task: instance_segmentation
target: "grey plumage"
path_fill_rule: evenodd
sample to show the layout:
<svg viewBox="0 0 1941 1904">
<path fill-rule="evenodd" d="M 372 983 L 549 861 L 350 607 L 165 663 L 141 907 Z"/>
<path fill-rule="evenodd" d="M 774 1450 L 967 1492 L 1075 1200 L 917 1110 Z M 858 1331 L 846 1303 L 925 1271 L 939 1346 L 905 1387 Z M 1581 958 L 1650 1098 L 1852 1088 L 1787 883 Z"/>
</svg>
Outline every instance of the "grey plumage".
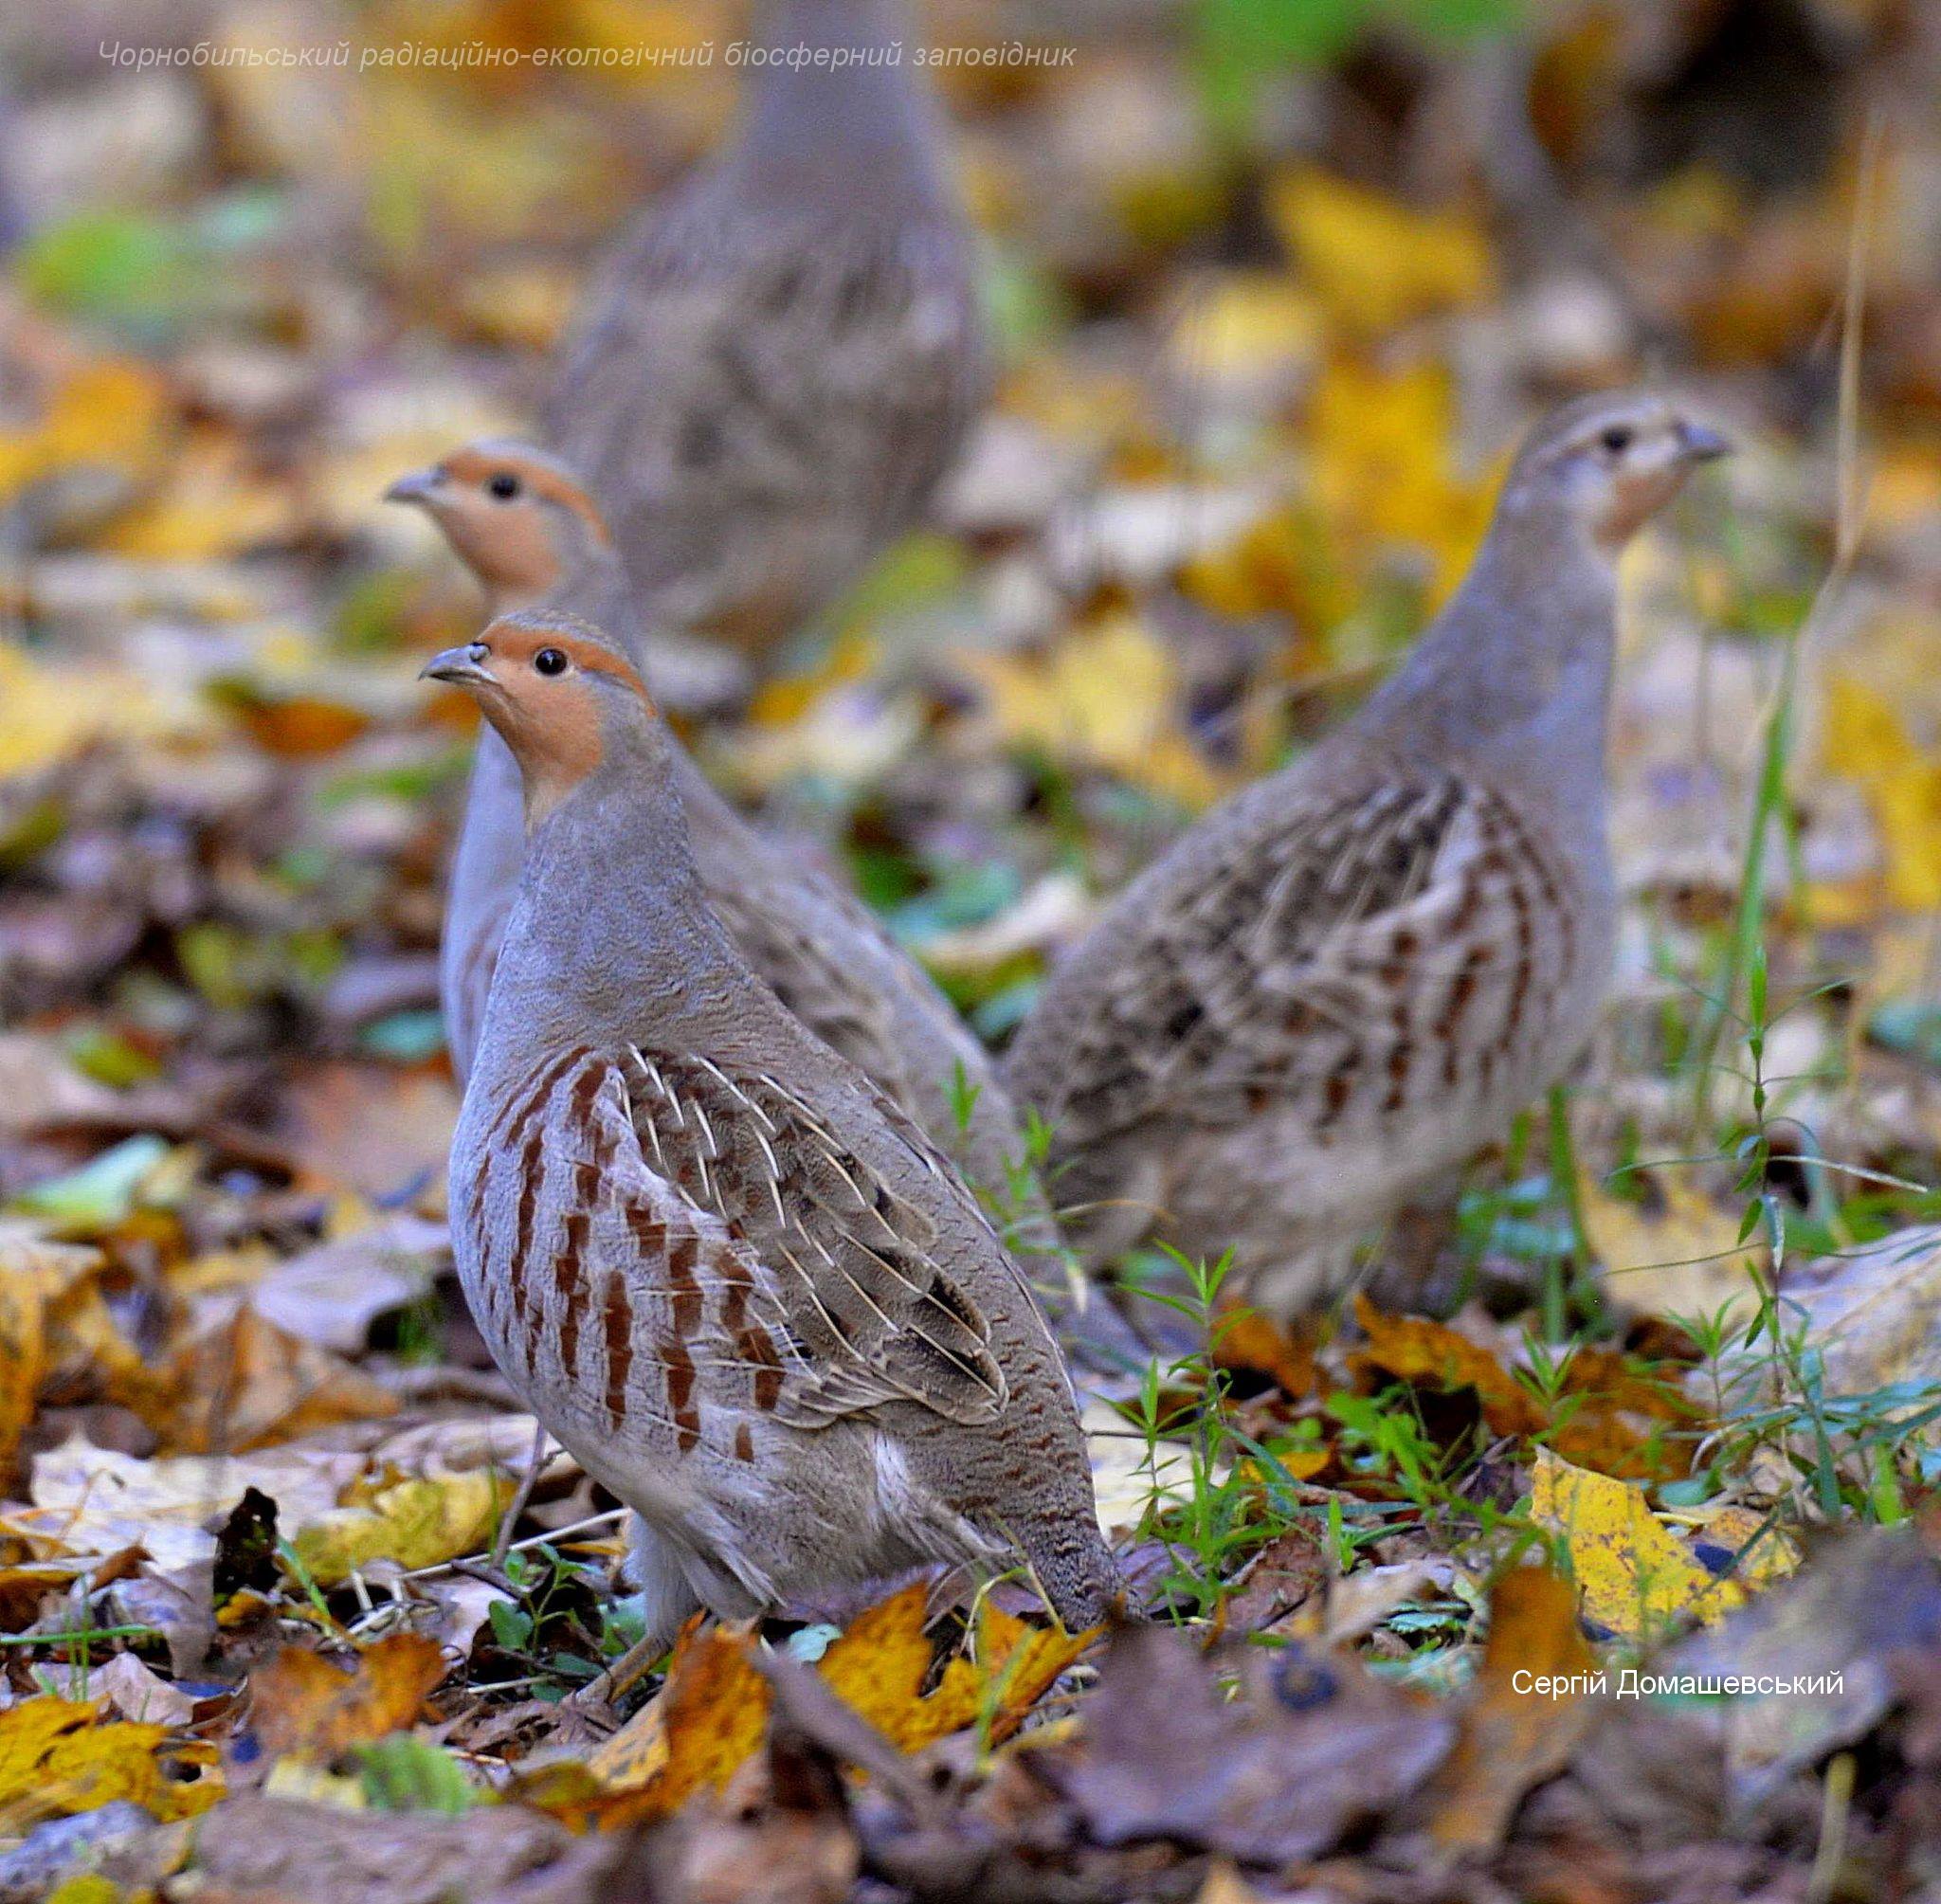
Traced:
<svg viewBox="0 0 1941 1904">
<path fill-rule="evenodd" d="M 588 476 L 650 622 L 702 632 L 754 651 L 769 646 L 822 609 L 887 543 L 917 520 L 982 405 L 987 383 L 969 240 L 941 164 L 942 132 L 896 0 L 771 0 L 759 9 L 757 45 L 841 55 L 840 61 L 757 68 L 735 141 L 642 219 L 599 274 L 564 350 L 543 417 L 547 441 Z"/>
<path fill-rule="evenodd" d="M 1343 1245 L 1500 1133 L 1514 1113 L 1564 1071 L 1587 1040 L 1607 982 L 1616 913 L 1606 833 L 1605 748 L 1618 550 L 1719 440 L 1662 400 L 1633 394 L 1593 399 L 1558 412 L 1532 436 L 1510 473 L 1493 526 L 1466 581 L 1403 667 L 1342 731 L 1205 818 L 1120 895 L 1052 977 L 1007 1059 L 1007 1079 L 1054 1126 L 1051 1192 L 1094 1257 L 1107 1258 L 1151 1233 L 1209 1260 L 1230 1247 L 1253 1300 L 1290 1313 L 1325 1295 L 1343 1266 Z"/>
<path fill-rule="evenodd" d="M 806 860 L 763 837 L 735 812 L 670 734 L 672 770 L 707 898 L 752 967 L 813 1033 L 871 1077 L 983 1188 L 1007 1198 L 1026 1149 L 1016 1115 L 987 1053 L 932 981 L 860 901 Z M 486 586 L 497 612 L 528 606 L 557 608 L 608 632 L 657 690 L 664 644 L 639 616 L 631 586 L 590 502 L 566 465 L 519 444 L 487 442 L 456 452 L 436 469 L 402 481 L 393 491 L 427 509 Z M 519 775 L 507 747 L 489 728 L 481 734 L 450 881 L 441 952 L 441 989 L 454 1067 L 463 1082 L 472 1061 L 495 963 L 525 852 Z M 1018 1213 L 1038 1249 L 1056 1242 L 1055 1229 L 1034 1190 L 1025 1189 Z"/>
<path fill-rule="evenodd" d="M 708 905 L 687 843 L 674 753 L 630 668 L 600 636 L 557 615 L 501 618 L 475 646 L 438 659 L 428 672 L 468 685 L 519 749 L 531 843 L 453 1148 L 451 1204 L 459 1274 L 496 1359 L 538 1417 L 642 1518 L 649 1631 L 664 1639 L 696 1605 L 739 1616 L 928 1560 L 995 1564 L 1021 1550 L 1068 1625 L 1097 1620 L 1115 1588 L 1067 1378 L 1027 1286 L 946 1157 L 863 1075 L 812 1037 L 749 969 Z"/>
</svg>

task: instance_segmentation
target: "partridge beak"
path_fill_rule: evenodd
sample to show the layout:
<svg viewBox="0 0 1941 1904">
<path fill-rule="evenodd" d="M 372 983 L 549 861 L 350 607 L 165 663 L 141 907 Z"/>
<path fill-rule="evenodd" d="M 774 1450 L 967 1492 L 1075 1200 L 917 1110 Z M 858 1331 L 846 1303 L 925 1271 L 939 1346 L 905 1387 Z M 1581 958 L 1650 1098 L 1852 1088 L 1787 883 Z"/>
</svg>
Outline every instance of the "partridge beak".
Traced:
<svg viewBox="0 0 1941 1904">
<path fill-rule="evenodd" d="M 461 686 L 496 685 L 495 679 L 485 664 L 491 651 L 481 642 L 459 646 L 436 654 L 421 671 L 420 679 L 436 680 Z"/>
<path fill-rule="evenodd" d="M 390 502 L 424 505 L 428 502 L 438 491 L 443 481 L 442 472 L 434 467 L 409 473 L 393 481 L 385 491 L 383 499 Z"/>
<path fill-rule="evenodd" d="M 1677 426 L 1680 453 L 1686 461 L 1694 462 L 1710 462 L 1730 454 L 1733 446 L 1728 438 L 1709 426 L 1682 419 Z"/>
</svg>

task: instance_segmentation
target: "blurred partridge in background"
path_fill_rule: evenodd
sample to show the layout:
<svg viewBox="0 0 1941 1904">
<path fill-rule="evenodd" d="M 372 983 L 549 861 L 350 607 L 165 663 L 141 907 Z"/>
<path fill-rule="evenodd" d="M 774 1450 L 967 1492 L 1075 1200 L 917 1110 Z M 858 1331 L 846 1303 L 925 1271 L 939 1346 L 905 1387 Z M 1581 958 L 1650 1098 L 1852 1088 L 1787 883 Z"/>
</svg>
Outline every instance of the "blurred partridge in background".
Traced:
<svg viewBox="0 0 1941 1904">
<path fill-rule="evenodd" d="M 544 1424 L 640 1517 L 647 1644 L 664 1643 L 696 1607 L 742 1616 L 930 1560 L 1003 1564 L 1021 1550 L 1057 1614 L 1074 1628 L 1097 1621 L 1116 1588 L 1067 1376 L 1025 1279 L 947 1159 L 862 1074 L 809 1034 L 751 970 L 712 912 L 687 843 L 674 753 L 637 673 L 601 635 L 561 617 L 527 614 L 495 622 L 479 643 L 440 655 L 426 672 L 471 692 L 518 759 L 531 834 L 527 861 L 454 1144 L 450 1193 L 455 1251 L 466 1296 L 499 1365 Z"/>
<path fill-rule="evenodd" d="M 1400 670 L 1348 724 L 1286 770 L 1246 789 L 1194 826 L 1120 895 L 1050 980 L 1007 1061 L 1008 1081 L 1053 1126 L 1052 1199 L 1095 1260 L 1153 1237 L 1209 1262 L 1230 1247 L 1250 1299 L 1287 1315 L 1338 1288 L 1355 1239 L 1502 1132 L 1515 1113 L 1565 1071 L 1588 1041 L 1609 977 L 1617 899 L 1606 830 L 1605 727 L 1615 634 L 1617 557 L 1631 536 L 1724 442 L 1670 401 L 1623 393 L 1586 400 L 1553 413 L 1529 439 L 1510 470 L 1490 531 L 1464 583 Z"/>
<path fill-rule="evenodd" d="M 649 623 L 702 633 L 759 654 L 818 614 L 887 544 L 917 521 L 983 404 L 987 382 L 969 241 L 943 167 L 943 125 L 914 63 L 909 24 L 895 0 L 762 0 L 754 35 L 761 45 L 860 57 L 754 68 L 736 142 L 641 220 L 599 275 L 565 349 L 543 417 L 547 440 L 589 479 Z M 895 64 L 866 56 L 898 45 Z"/>
<path fill-rule="evenodd" d="M 731 808 L 670 732 L 665 743 L 704 893 L 748 963 L 815 1035 L 865 1073 L 986 1190 L 1005 1196 L 1026 1153 L 1016 1115 L 986 1052 L 938 989 L 864 906 L 804 858 L 762 838 Z M 556 460 L 516 444 L 477 444 L 392 486 L 391 496 L 425 507 L 485 587 L 495 612 L 535 606 L 566 611 L 608 632 L 651 683 L 662 650 L 637 611 L 636 597 L 595 508 L 569 469 Z M 442 947 L 442 991 L 453 1063 L 463 1080 L 473 1063 L 491 977 L 526 851 L 519 772 L 507 745 L 490 728 L 481 735 L 451 879 Z M 1051 1241 L 1050 1219 L 1034 1191 L 1025 1200 L 1040 1247 Z"/>
</svg>

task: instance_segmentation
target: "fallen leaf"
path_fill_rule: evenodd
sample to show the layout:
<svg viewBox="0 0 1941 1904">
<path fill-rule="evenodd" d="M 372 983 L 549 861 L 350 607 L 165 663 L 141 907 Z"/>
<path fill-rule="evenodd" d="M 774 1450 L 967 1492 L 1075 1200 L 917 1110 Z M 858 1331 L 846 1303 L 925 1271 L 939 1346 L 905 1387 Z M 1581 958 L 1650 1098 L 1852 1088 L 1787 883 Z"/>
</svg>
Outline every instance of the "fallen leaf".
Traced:
<svg viewBox="0 0 1941 1904">
<path fill-rule="evenodd" d="M 1358 1824 L 1383 1815 L 1420 1787 L 1448 1755 L 1457 1730 L 1450 1713 L 1377 1681 L 1355 1659 L 1297 1644 L 1269 1656 L 1250 1649 L 1235 1659 L 1210 1660 L 1188 1637 L 1153 1625 L 1123 1628 L 1111 1641 L 1085 1710 L 1080 1744 L 1061 1751 L 1059 1778 L 1097 1842 L 1109 1847 L 1170 1839 L 1250 1864 L 1277 1867 L 1323 1856 Z"/>
<path fill-rule="evenodd" d="M 245 1299 L 215 1314 L 158 1366 L 129 1372 L 110 1388 L 110 1398 L 123 1402 L 156 1432 L 172 1454 L 244 1453 L 342 1423 L 385 1418 L 399 1411 L 394 1394 L 338 1357 L 267 1320 Z"/>
<path fill-rule="evenodd" d="M 45 1694 L 0 1712 L 0 1834 L 16 1834 L 42 1819 L 91 1810 L 120 1799 L 137 1803 L 161 1821 L 195 1816 L 222 1797 L 223 1782 L 214 1773 L 189 1780 L 168 1777 L 168 1768 L 212 1765 L 214 1753 L 202 1746 L 167 1750 L 168 1731 L 162 1724 L 133 1724 L 115 1718 L 100 1700 L 73 1702 Z"/>
<path fill-rule="evenodd" d="M 956 661 L 985 690 L 996 736 L 1006 744 L 1041 749 L 1058 760 L 1108 769 L 1196 808 L 1216 798 L 1220 785 L 1188 741 L 1181 725 L 1180 683 L 1170 649 L 1145 624 L 1129 613 L 1116 612 L 1068 636 L 1043 660 L 972 650 L 961 651 Z"/>
<path fill-rule="evenodd" d="M 172 1729 L 186 1726 L 193 1716 L 197 1699 L 150 1670 L 134 1653 L 118 1653 L 88 1674 L 88 1688 L 92 1696 L 105 1701 L 125 1719 L 142 1723 L 151 1723 Z"/>
<path fill-rule="evenodd" d="M 218 1543 L 207 1525 L 230 1512 L 253 1486 L 275 1498 L 285 1522 L 302 1523 L 335 1508 L 340 1490 L 359 1470 L 363 1457 L 343 1451 L 273 1450 L 243 1460 L 216 1457 L 180 1457 L 146 1460 L 92 1445 L 77 1437 L 34 1458 L 31 1467 L 32 1506 L 0 1513 L 0 1529 L 25 1539 L 42 1554 L 112 1554 L 139 1546 L 164 1569 L 214 1561 Z"/>
<path fill-rule="evenodd" d="M 100 1264 L 100 1253 L 42 1239 L 27 1225 L 0 1227 L 0 1481 L 11 1474 L 22 1435 L 32 1420 L 49 1361 L 47 1312 L 52 1303 Z"/>
<path fill-rule="evenodd" d="M 1366 1297 L 1357 1293 L 1354 1305 L 1356 1320 L 1368 1338 L 1367 1346 L 1350 1355 L 1351 1369 L 1375 1386 L 1384 1386 L 1385 1378 L 1451 1389 L 1475 1388 L 1488 1427 L 1497 1436 L 1531 1435 L 1544 1426 L 1544 1415 L 1532 1395 L 1506 1371 L 1492 1353 L 1445 1326 L 1423 1317 L 1388 1315 L 1377 1310 Z"/>
<path fill-rule="evenodd" d="M 1524 1566 L 1506 1572 L 1492 1593 L 1490 1628 L 1480 1673 L 1461 1709 L 1460 1736 L 1434 1788 L 1429 1833 L 1443 1852 L 1483 1854 L 1498 1847 L 1525 1793 L 1564 1768 L 1595 1712 L 1586 1695 L 1596 1659 L 1579 1629 L 1576 1594 L 1570 1584 L 1544 1568 Z"/>
<path fill-rule="evenodd" d="M 378 1641 L 360 1655 L 353 1672 L 342 1671 L 313 1652 L 288 1647 L 249 1676 L 252 1724 L 269 1753 L 295 1755 L 326 1766 L 354 1746 L 369 1743 L 409 1726 L 447 1670 L 444 1657 L 436 1643 L 416 1634 L 399 1633 Z"/>
<path fill-rule="evenodd" d="M 1316 1361 L 1316 1339 L 1312 1330 L 1299 1324 L 1288 1329 L 1254 1309 L 1242 1309 L 1220 1317 L 1214 1343 L 1215 1361 L 1224 1368 L 1253 1370 L 1270 1376 L 1291 1399 L 1301 1400 L 1317 1392 L 1321 1382 Z"/>
<path fill-rule="evenodd" d="M 986 1602 L 980 1607 L 973 1658 L 952 1657 L 925 1694 L 935 1666 L 935 1649 L 925 1630 L 928 1584 L 920 1579 L 860 1614 L 830 1645 L 816 1666 L 830 1689 L 880 1734 L 908 1752 L 986 1719 L 994 1743 L 1009 1735 L 1056 1678 L 1091 1644 L 1097 1634 L 1035 1627 Z M 701 1786 L 717 1788 L 761 1742 L 770 1704 L 770 1688 L 750 1659 L 746 1636 L 734 1629 L 709 1627 L 688 1632 L 677 1647 L 663 1692 L 593 1753 L 588 1766 L 606 1786 L 642 1793 L 641 1804 L 626 1810 L 627 1820 L 665 1815 Z"/>
<path fill-rule="evenodd" d="M 1743 1208 L 1729 1208 L 1715 1203 L 1676 1170 L 1651 1172 L 1645 1202 L 1614 1197 L 1587 1173 L 1579 1180 L 1579 1205 L 1584 1231 L 1604 1270 L 1602 1287 L 1608 1297 L 1627 1311 L 1645 1315 L 1696 1317 L 1728 1308 L 1742 1321 L 1749 1320 L 1759 1302 L 1759 1289 L 1747 1265 L 1762 1255 L 1756 1245 L 1739 1241 Z"/>
<path fill-rule="evenodd" d="M 406 1213 L 387 1217 L 289 1258 L 275 1266 L 252 1290 L 252 1302 L 258 1314 L 293 1335 L 342 1354 L 355 1354 L 367 1348 L 372 1323 L 380 1316 L 407 1307 L 429 1290 L 439 1263 L 449 1256 L 446 1227 Z"/>
<path fill-rule="evenodd" d="M 1306 168 L 1276 177 L 1268 190 L 1268 212 L 1330 318 L 1357 335 L 1376 335 L 1421 315 L 1479 303 L 1491 294 L 1495 277 L 1487 240 L 1479 224 L 1461 212 L 1419 212 L 1317 169 Z"/>
<path fill-rule="evenodd" d="M 1862 1736 L 1897 1695 L 1894 1661 L 1929 1653 L 1941 1630 L 1941 1568 L 1911 1529 L 1854 1529 L 1824 1543 L 1812 1567 L 1705 1633 L 1693 1635 L 1658 1663 L 1664 1675 L 1771 1679 L 1771 1691 L 1749 1691 L 1728 1701 L 1722 1714 L 1729 1772 L 1741 1804 L 1755 1804 L 1797 1770 Z"/>
<path fill-rule="evenodd" d="M 1530 1510 L 1535 1523 L 1565 1537 L 1584 1614 L 1608 1631 L 1634 1640 L 1652 1639 L 1687 1621 L 1714 1623 L 1746 1600 L 1741 1587 L 1717 1580 L 1650 1510 L 1641 1488 L 1575 1467 L 1544 1448 L 1537 1448 Z"/>
<path fill-rule="evenodd" d="M 751 1660 L 749 1629 L 696 1623 L 686 1627 L 676 1646 L 665 1682 L 657 1696 L 590 1757 L 587 1768 L 606 1786 L 630 1795 L 624 1819 L 630 1823 L 668 1815 L 698 1789 L 718 1788 L 762 1740 L 772 1696 L 768 1683 Z"/>
<path fill-rule="evenodd" d="M 318 1586 L 336 1586 L 376 1559 L 390 1560 L 408 1570 L 440 1564 L 486 1546 L 517 1483 L 505 1472 L 472 1470 L 446 1474 L 409 1477 L 360 1487 L 358 1499 L 307 1520 L 288 1537 L 298 1558 Z"/>
<path fill-rule="evenodd" d="M 1615 1351 L 1591 1346 L 1577 1346 L 1564 1369 L 1553 1404 L 1515 1377 L 1491 1351 L 1448 1326 L 1425 1318 L 1387 1315 L 1357 1296 L 1355 1313 L 1369 1344 L 1350 1356 L 1350 1366 L 1371 1391 L 1391 1379 L 1444 1390 L 1469 1388 L 1477 1393 L 1485 1424 L 1495 1436 L 1540 1437 L 1557 1453 L 1577 1465 L 1629 1478 L 1662 1479 L 1680 1478 L 1689 1471 L 1693 1424 L 1701 1411 L 1677 1382 L 1657 1378 Z"/>
</svg>

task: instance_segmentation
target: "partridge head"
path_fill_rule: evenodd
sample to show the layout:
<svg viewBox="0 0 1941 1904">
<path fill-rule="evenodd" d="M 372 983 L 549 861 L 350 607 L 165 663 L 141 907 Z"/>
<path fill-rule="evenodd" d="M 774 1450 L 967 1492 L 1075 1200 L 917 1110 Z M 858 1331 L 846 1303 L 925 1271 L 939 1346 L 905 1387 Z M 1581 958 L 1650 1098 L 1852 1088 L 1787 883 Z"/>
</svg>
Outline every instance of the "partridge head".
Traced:
<svg viewBox="0 0 1941 1904">
<path fill-rule="evenodd" d="M 1096 1527 L 1085 1452 L 1062 1365 L 1025 1281 L 951 1165 L 866 1078 L 808 1033 L 751 970 L 705 901 L 674 780 L 672 745 L 638 672 L 600 632 L 554 613 L 501 617 L 476 643 L 436 658 L 426 672 L 469 691 L 511 751 L 526 786 L 528 852 L 452 1153 L 454 1255 L 481 1328 L 510 1382 L 559 1439 L 641 1517 L 650 1627 L 663 1638 L 697 1605 L 741 1616 L 931 1560 L 995 1564 L 1021 1554 L 1067 1623 L 1096 1620 L 1115 1588 L 1114 1566 Z"/>
<path fill-rule="evenodd" d="M 1152 1233 L 1209 1260 L 1230 1247 L 1256 1301 L 1291 1313 L 1337 1287 L 1353 1241 L 1498 1135 L 1517 1110 L 1564 1073 L 1588 1040 L 1607 981 L 1617 909 L 1605 822 L 1605 736 L 1615 633 L 1617 556 L 1631 538 L 1726 442 L 1683 402 L 1645 391 L 1586 398 L 1541 422 L 1514 461 L 1471 573 L 1404 664 L 1353 718 L 1298 761 L 1203 818 L 1120 895 L 1050 979 L 1007 1060 L 1007 1080 L 1055 1129 L 1051 1169 L 1062 1201 L 1088 1208 L 1090 1251 L 1104 1258 Z"/>
<path fill-rule="evenodd" d="M 572 578 L 590 582 L 620 571 L 607 525 L 577 478 L 560 462 L 531 446 L 508 440 L 486 439 L 464 446 L 428 467 L 398 479 L 386 492 L 386 499 L 424 509 L 486 590 L 495 614 L 535 604 Z"/>
</svg>

